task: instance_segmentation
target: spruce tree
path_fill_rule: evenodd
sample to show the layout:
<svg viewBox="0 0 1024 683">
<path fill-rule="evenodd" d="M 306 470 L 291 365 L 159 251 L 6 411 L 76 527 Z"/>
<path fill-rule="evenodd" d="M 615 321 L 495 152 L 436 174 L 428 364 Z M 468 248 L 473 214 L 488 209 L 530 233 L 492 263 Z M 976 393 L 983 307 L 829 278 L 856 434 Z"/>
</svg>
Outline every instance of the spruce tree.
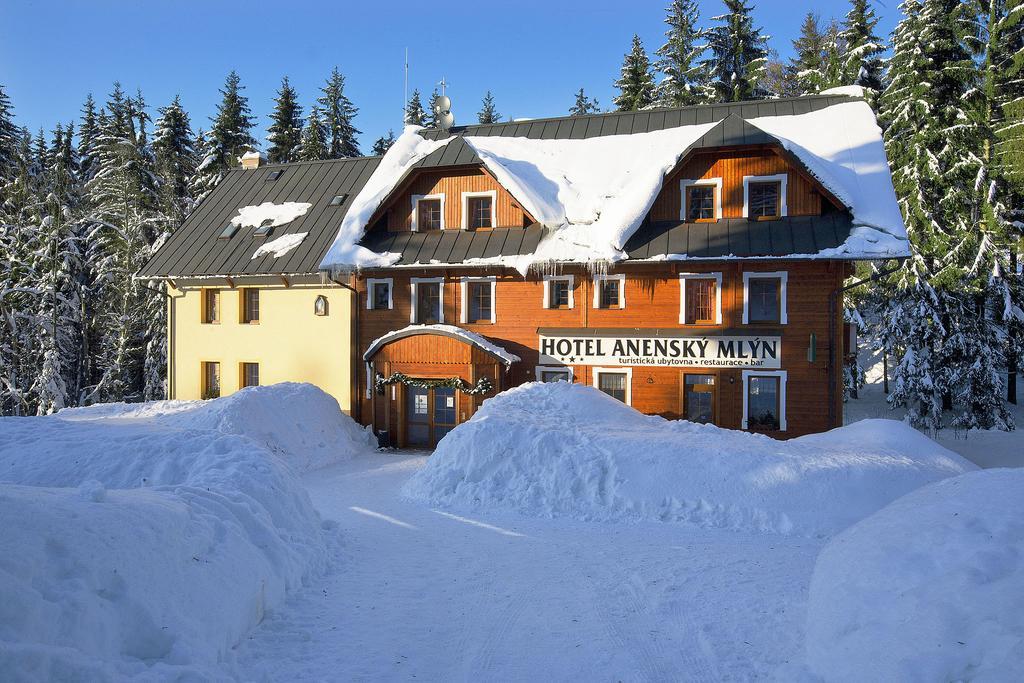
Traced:
<svg viewBox="0 0 1024 683">
<path fill-rule="evenodd" d="M 435 87 L 429 99 L 423 125 L 428 128 L 435 128 L 437 125 L 437 118 L 435 114 L 435 108 L 441 95 L 438 89 Z"/>
<path fill-rule="evenodd" d="M 478 123 L 483 124 L 492 124 L 500 122 L 502 118 L 501 114 L 497 112 L 492 94 L 488 89 L 482 101 L 482 107 L 478 114 Z"/>
<path fill-rule="evenodd" d="M 851 8 L 844 19 L 842 30 L 839 37 L 844 49 L 845 58 L 842 65 L 842 85 L 859 85 L 877 92 L 882 91 L 883 63 L 881 55 L 885 50 L 885 46 L 880 38 L 874 33 L 878 20 L 868 0 L 851 0 Z"/>
<path fill-rule="evenodd" d="M 79 129 L 79 137 L 78 152 L 80 167 L 80 179 L 83 183 L 91 179 L 93 174 L 96 150 L 96 140 L 98 136 L 98 114 L 93 97 L 89 93 L 81 111 L 82 117 Z"/>
<path fill-rule="evenodd" d="M 301 147 L 299 156 L 302 161 L 316 161 L 328 159 L 327 138 L 327 131 L 319 107 L 314 105 L 307 120 L 302 136 Z"/>
<path fill-rule="evenodd" d="M 841 84 L 842 77 L 840 33 L 835 21 L 823 30 L 820 26 L 818 16 L 812 12 L 808 12 L 802 24 L 800 36 L 793 43 L 795 53 L 790 67 L 799 86 L 800 94 L 814 94 Z"/>
<path fill-rule="evenodd" d="M 204 155 L 197 170 L 196 193 L 200 199 L 217 185 L 229 169 L 237 165 L 241 156 L 257 148 L 257 143 L 251 133 L 254 122 L 247 99 L 241 92 L 244 88 L 240 83 L 240 79 L 236 72 L 231 71 L 226 79 L 224 87 L 220 90 L 222 97 L 208 135 L 207 143 L 201 151 Z"/>
<path fill-rule="evenodd" d="M 575 95 L 575 102 L 568 112 L 572 116 L 582 116 L 592 114 L 600 113 L 599 103 L 597 99 L 589 97 L 585 94 L 584 89 L 581 87 Z"/>
<path fill-rule="evenodd" d="M 723 0 L 728 13 L 712 18 L 718 25 L 709 30 L 709 49 L 711 54 L 705 62 L 711 76 L 716 101 L 725 102 L 748 100 L 762 97 L 765 93 L 760 83 L 768 56 L 767 39 L 753 23 L 752 8 L 742 0 Z"/>
<path fill-rule="evenodd" d="M 336 66 L 321 91 L 322 95 L 317 101 L 322 108 L 325 123 L 329 137 L 328 146 L 328 159 L 344 158 L 361 156 L 356 137 L 362 132 L 354 127 L 353 120 L 358 110 L 344 93 L 345 79 Z"/>
<path fill-rule="evenodd" d="M 404 121 L 405 125 L 426 126 L 427 114 L 423 107 L 420 92 L 415 88 L 405 108 L 405 112 Z"/>
<path fill-rule="evenodd" d="M 17 164 L 17 153 L 19 134 L 13 119 L 13 108 L 10 100 L 0 84 L 0 188 L 2 188 L 5 181 L 14 176 Z"/>
<path fill-rule="evenodd" d="M 386 136 L 383 136 L 377 139 L 373 146 L 372 151 L 372 156 L 383 156 L 394 143 L 396 138 L 393 130 L 389 129 Z"/>
<path fill-rule="evenodd" d="M 169 220 L 171 229 L 181 223 L 194 206 L 194 200 L 191 194 L 190 182 L 196 170 L 197 160 L 193 133 L 191 129 L 189 116 L 181 106 L 180 99 L 177 95 L 172 103 L 158 110 L 160 115 L 156 122 L 152 145 L 157 173 L 161 180 L 160 191 L 160 206 L 162 214 Z"/>
<path fill-rule="evenodd" d="M 656 88 L 658 105 L 670 107 L 678 107 L 704 103 L 710 99 L 709 80 L 706 65 L 701 59 L 706 47 L 707 34 L 699 25 L 699 9 L 695 0 L 672 0 L 664 22 L 670 27 L 666 33 L 666 42 L 656 52 L 658 59 L 655 64 L 656 69 L 665 76 Z"/>
<path fill-rule="evenodd" d="M 276 97 L 267 138 L 270 143 L 267 153 L 268 159 L 271 163 L 286 163 L 298 160 L 301 151 L 303 125 L 302 116 L 302 110 L 296 91 L 291 86 L 288 78 L 284 77 Z"/>
<path fill-rule="evenodd" d="M 614 83 L 615 87 L 619 89 L 619 95 L 613 98 L 613 102 L 620 111 L 637 111 L 651 106 L 655 100 L 655 89 L 654 76 L 650 61 L 638 35 L 634 34 L 630 52 L 625 54 L 620 76 Z"/>
</svg>

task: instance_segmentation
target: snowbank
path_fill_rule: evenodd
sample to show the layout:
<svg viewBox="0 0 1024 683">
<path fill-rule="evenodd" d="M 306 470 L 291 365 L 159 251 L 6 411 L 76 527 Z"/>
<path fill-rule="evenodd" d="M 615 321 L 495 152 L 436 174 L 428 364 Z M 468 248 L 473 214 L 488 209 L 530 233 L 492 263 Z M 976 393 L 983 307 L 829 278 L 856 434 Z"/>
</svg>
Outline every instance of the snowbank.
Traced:
<svg viewBox="0 0 1024 683">
<path fill-rule="evenodd" d="M 1024 680 L 1024 526 L 1019 507 L 1024 498 L 1024 469 L 999 469 L 967 473 L 912 492 L 835 537 L 821 552 L 811 581 L 807 634 L 808 663 L 814 672 L 829 681 L 896 681 Z"/>
<path fill-rule="evenodd" d="M 231 648 L 292 590 L 325 568 L 333 535 L 324 529 L 298 478 L 298 472 L 371 449 L 370 437 L 338 409 L 334 399 L 308 384 L 249 388 L 230 397 L 207 402 L 183 401 L 106 405 L 66 411 L 44 418 L 0 418 L 0 577 L 0 669 L 7 680 L 119 680 L 130 677 L 173 678 L 230 660 Z"/>
<path fill-rule="evenodd" d="M 309 233 L 307 232 L 301 232 L 284 235 L 258 247 L 250 259 L 255 259 L 263 255 L 270 255 L 275 258 L 283 256 L 301 244 Z"/>
<path fill-rule="evenodd" d="M 432 504 L 460 507 L 505 507 L 536 515 L 564 515 L 593 520 L 655 520 L 690 523 L 704 527 L 813 535 L 832 535 L 917 487 L 976 468 L 899 421 L 871 420 L 825 433 L 782 442 L 763 436 L 642 414 L 592 388 L 565 383 L 531 384 L 508 390 L 486 401 L 474 417 L 445 436 L 425 468 L 412 477 L 403 490 L 407 497 Z"/>
<path fill-rule="evenodd" d="M 285 202 L 281 204 L 276 204 L 269 201 L 256 206 L 246 206 L 239 209 L 237 215 L 231 219 L 231 223 L 236 226 L 246 228 L 254 228 L 262 226 L 266 221 L 270 221 L 270 227 L 278 227 L 291 222 L 307 213 L 312 204 L 303 202 Z"/>
</svg>

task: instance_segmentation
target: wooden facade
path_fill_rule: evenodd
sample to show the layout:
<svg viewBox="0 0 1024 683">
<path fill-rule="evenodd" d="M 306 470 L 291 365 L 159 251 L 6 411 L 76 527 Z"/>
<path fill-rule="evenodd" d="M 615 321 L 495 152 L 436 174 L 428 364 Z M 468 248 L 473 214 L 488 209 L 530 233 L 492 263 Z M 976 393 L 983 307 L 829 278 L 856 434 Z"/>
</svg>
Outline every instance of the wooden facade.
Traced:
<svg viewBox="0 0 1024 683">
<path fill-rule="evenodd" d="M 444 196 L 444 229 L 461 229 L 463 222 L 462 193 L 494 192 L 496 201 L 494 207 L 495 227 L 524 227 L 533 222 L 518 202 L 484 169 L 475 167 L 424 172 L 414 175 L 399 188 L 386 209 L 387 229 L 393 232 L 410 231 L 413 226 L 414 196 Z"/>
</svg>

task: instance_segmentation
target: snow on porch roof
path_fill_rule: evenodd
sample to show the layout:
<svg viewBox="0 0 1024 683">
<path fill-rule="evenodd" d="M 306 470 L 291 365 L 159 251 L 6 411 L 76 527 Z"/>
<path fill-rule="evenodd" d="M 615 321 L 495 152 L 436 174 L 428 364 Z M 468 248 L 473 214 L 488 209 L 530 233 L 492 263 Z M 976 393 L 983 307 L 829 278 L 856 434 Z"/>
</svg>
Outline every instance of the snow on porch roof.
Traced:
<svg viewBox="0 0 1024 683">
<path fill-rule="evenodd" d="M 388 333 L 372 341 L 363 355 L 363 360 L 368 362 L 384 345 L 405 337 L 427 334 L 439 335 L 457 339 L 476 347 L 496 357 L 507 367 L 521 360 L 518 356 L 495 344 L 482 335 L 451 325 L 440 324 L 424 325 L 413 325 Z"/>
<path fill-rule="evenodd" d="M 504 264 L 524 272 L 538 262 L 615 262 L 629 258 L 622 248 L 638 228 L 660 190 L 666 174 L 688 150 L 716 146 L 710 132 L 721 131 L 723 139 L 730 120 L 743 129 L 758 129 L 789 151 L 850 210 L 854 225 L 849 242 L 820 253 L 793 256 L 833 258 L 889 258 L 909 255 L 909 244 L 896 202 L 879 130 L 869 105 L 846 94 L 635 113 L 628 115 L 608 115 L 458 129 L 446 139 L 441 132 L 407 128 L 355 199 L 333 243 L 320 265 L 321 270 L 335 271 L 395 265 L 400 254 L 374 252 L 361 245 L 369 218 L 413 169 L 473 162 L 483 163 L 549 231 L 532 254 L 518 256 Z M 641 119 L 648 125 L 635 133 Z M 527 126 L 525 138 L 517 136 Z"/>
</svg>

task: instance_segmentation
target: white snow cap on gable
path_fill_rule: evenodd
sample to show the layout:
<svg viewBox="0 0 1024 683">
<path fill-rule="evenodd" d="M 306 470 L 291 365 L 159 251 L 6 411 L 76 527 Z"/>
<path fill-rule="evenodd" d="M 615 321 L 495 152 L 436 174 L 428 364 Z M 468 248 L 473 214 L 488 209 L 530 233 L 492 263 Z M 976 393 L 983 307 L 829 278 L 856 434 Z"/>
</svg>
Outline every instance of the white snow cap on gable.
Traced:
<svg viewBox="0 0 1024 683">
<path fill-rule="evenodd" d="M 341 270 L 353 267 L 380 267 L 394 264 L 400 256 L 396 254 L 378 254 L 357 244 L 364 236 L 370 217 L 404 177 L 411 167 L 434 151 L 448 144 L 453 138 L 433 141 L 424 138 L 418 133 L 424 128 L 417 126 L 406 126 L 402 134 L 387 151 L 366 183 L 353 199 L 339 229 L 337 236 L 320 264 L 320 270 Z"/>
<path fill-rule="evenodd" d="M 400 338 L 413 333 L 427 334 L 434 332 L 457 337 L 468 343 L 486 351 L 498 358 L 507 366 L 520 361 L 520 357 L 510 352 L 481 335 L 456 326 L 444 324 L 413 324 L 401 329 L 387 333 L 371 342 L 363 356 L 364 360 L 370 360 L 379 348 L 396 338 Z"/>
</svg>

